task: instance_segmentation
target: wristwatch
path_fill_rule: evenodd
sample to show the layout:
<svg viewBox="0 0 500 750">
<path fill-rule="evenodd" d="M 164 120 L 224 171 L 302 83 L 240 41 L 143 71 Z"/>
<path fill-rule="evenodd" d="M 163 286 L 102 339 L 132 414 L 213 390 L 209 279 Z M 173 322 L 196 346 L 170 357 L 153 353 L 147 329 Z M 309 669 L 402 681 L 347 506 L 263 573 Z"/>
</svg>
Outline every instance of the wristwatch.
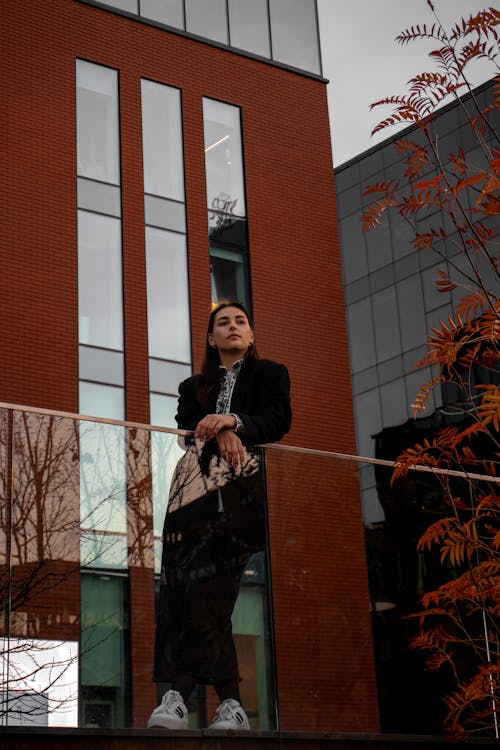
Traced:
<svg viewBox="0 0 500 750">
<path fill-rule="evenodd" d="M 237 414 L 233 413 L 230 413 L 230 416 L 234 417 L 235 421 L 235 426 L 231 429 L 236 433 L 243 432 L 244 430 L 243 424 L 240 418 Z"/>
</svg>

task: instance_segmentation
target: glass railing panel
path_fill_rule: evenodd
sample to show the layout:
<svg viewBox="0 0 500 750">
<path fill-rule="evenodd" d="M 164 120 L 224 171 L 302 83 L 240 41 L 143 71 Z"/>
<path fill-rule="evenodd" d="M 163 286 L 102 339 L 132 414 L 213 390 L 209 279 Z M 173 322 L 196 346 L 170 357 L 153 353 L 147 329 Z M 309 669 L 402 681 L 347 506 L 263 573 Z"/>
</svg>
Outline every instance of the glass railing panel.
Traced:
<svg viewBox="0 0 500 750">
<path fill-rule="evenodd" d="M 266 546 L 266 508 L 263 459 L 259 454 L 249 457 L 242 476 L 236 477 L 215 452 L 216 445 L 204 446 L 166 433 L 152 432 L 153 493 L 155 540 L 156 602 L 159 631 L 174 636 L 160 640 L 155 661 L 159 698 L 170 685 L 169 657 L 173 648 L 179 659 L 200 658 L 182 646 L 182 606 L 192 619 L 196 633 L 198 620 L 205 624 L 198 636 L 206 671 L 205 684 L 198 687 L 191 701 L 189 728 L 207 727 L 220 701 L 211 683 L 214 679 L 222 682 L 226 675 L 210 644 L 202 639 L 210 637 L 207 628 L 221 628 L 217 620 L 225 610 L 232 616 L 232 639 L 229 630 L 217 646 L 229 652 L 226 661 L 235 679 L 241 675 L 240 691 L 252 728 L 260 730 L 276 728 L 274 689 L 271 650 L 271 627 Z M 233 643 L 236 650 L 236 661 L 232 655 Z"/>
<path fill-rule="evenodd" d="M 81 555 L 82 568 L 93 568 L 127 569 L 127 436 L 125 427 L 115 425 L 84 421 L 79 424 Z"/>
<path fill-rule="evenodd" d="M 149 430 L 112 424 L 82 421 L 79 426 L 80 444 L 80 487 L 82 571 L 80 587 L 81 597 L 81 636 L 79 726 L 90 728 L 111 728 L 134 725 L 135 712 L 141 713 L 141 701 L 151 704 L 155 698 L 151 683 L 151 645 L 154 627 L 153 567 L 153 525 L 151 479 L 151 435 Z"/>
<path fill-rule="evenodd" d="M 3 643 L 2 694 L 5 698 L 6 710 L 2 717 L 4 724 L 26 725 L 73 726 L 78 722 L 79 582 L 79 503 L 78 434 L 75 423 L 69 419 L 13 410 L 8 446 L 11 511 L 9 536 L 10 574 L 8 641 Z"/>
<path fill-rule="evenodd" d="M 152 433 L 149 429 L 128 428 L 126 434 L 127 517 L 128 565 L 130 569 L 140 569 L 153 572 L 154 565 L 153 486 L 154 468 L 152 453 Z M 172 442 L 175 436 L 169 435 Z"/>
<path fill-rule="evenodd" d="M 433 472 L 414 468 L 395 480 L 393 467 L 381 461 L 275 446 L 266 448 L 266 461 L 280 729 L 284 731 L 315 732 L 376 732 L 407 734 L 442 734 L 447 712 L 445 700 L 458 688 L 451 675 L 451 662 L 463 684 L 472 676 L 471 668 L 491 670 L 491 697 L 484 678 L 484 696 L 474 704 L 477 717 L 489 714 L 490 728 L 481 717 L 475 731 L 485 736 L 493 736 L 497 687 L 498 637 L 498 590 L 494 583 L 498 568 L 497 542 L 500 486 L 493 476 L 490 481 L 460 472 Z M 420 634 L 423 595 L 434 593 L 429 606 L 439 608 L 442 616 L 429 615 Z M 449 632 L 456 634 L 439 653 L 417 647 L 418 643 L 444 642 Z M 427 531 L 437 522 L 442 531 Z M 443 659 L 442 669 L 429 669 Z"/>
<path fill-rule="evenodd" d="M 284 450 L 277 446 L 266 448 L 266 460 L 275 633 L 276 660 L 280 729 L 287 731 L 363 731 L 362 727 L 376 728 L 376 691 L 371 644 L 371 629 L 358 470 L 356 463 L 334 459 L 331 455 L 297 450 Z"/>
<path fill-rule="evenodd" d="M 3 626 L 2 661 L 3 724 L 14 726 L 77 726 L 102 729 L 125 726 L 145 727 L 152 709 L 169 683 L 153 683 L 155 620 L 166 616 L 160 605 L 164 577 L 183 572 L 184 561 L 173 555 L 161 578 L 162 537 L 165 533 L 190 537 L 182 549 L 191 557 L 188 572 L 199 589 L 213 587 L 213 594 L 230 579 L 235 596 L 232 627 L 242 681 L 241 691 L 253 729 L 276 728 L 267 563 L 264 471 L 259 470 L 194 502 L 180 523 L 178 513 L 167 513 L 173 476 L 185 452 L 176 433 L 21 410 L 5 410 L 0 418 L 0 451 L 2 491 L 2 525 L 3 587 L 7 604 Z M 196 688 L 190 701 L 189 728 L 206 727 L 219 702 L 212 686 Z M 187 495 L 177 474 L 174 506 Z M 208 531 L 209 544 L 203 544 L 203 534 Z M 216 460 L 216 474 L 225 473 Z M 223 519 L 230 514 L 232 518 L 229 528 Z"/>
<path fill-rule="evenodd" d="M 8 409 L 0 409 L 0 536 L 1 586 L 1 597 L 2 635 L 8 630 L 8 612 L 10 584 L 10 523 L 11 513 L 10 490 L 9 457 L 10 434 L 9 413 Z"/>
<path fill-rule="evenodd" d="M 257 469 L 238 479 L 207 449 L 197 456 L 205 476 L 217 474 L 221 487 L 204 485 L 193 494 L 197 479 L 186 466 L 186 443 L 176 432 L 12 408 L 0 410 L 0 537 L 2 609 L 1 628 L 0 721 L 3 726 L 85 727 L 104 730 L 119 727 L 145 728 L 152 710 L 169 686 L 172 673 L 159 668 L 155 650 L 156 623 L 171 635 L 162 641 L 168 655 L 180 631 L 175 621 L 188 608 L 195 621 L 210 622 L 212 602 L 226 596 L 238 666 L 240 695 L 254 731 L 440 733 L 449 681 L 425 669 L 424 654 L 410 646 L 423 594 L 460 577 L 464 562 L 436 546 L 419 546 L 419 539 L 433 522 L 451 516 L 472 521 L 485 545 L 475 553 L 478 562 L 488 559 L 498 527 L 498 484 L 463 475 L 444 476 L 416 470 L 392 482 L 393 468 L 375 460 L 273 445 L 259 451 Z M 189 702 L 189 729 L 206 728 L 220 702 L 211 683 L 195 687 Z M 477 608 L 477 627 L 471 638 L 480 653 L 499 659 L 489 598 Z M 204 682 L 210 683 L 219 669 L 212 664 Z M 493 498 L 489 516 L 484 515 L 488 494 Z"/>
<path fill-rule="evenodd" d="M 170 484 L 177 463 L 185 452 L 181 446 L 183 437 L 165 432 L 153 431 L 151 435 L 152 481 L 153 505 L 154 540 L 154 550 L 155 572 L 159 577 L 161 568 L 162 539 L 163 527 L 168 504 Z"/>
<path fill-rule="evenodd" d="M 10 620 L 11 582 L 11 563 L 10 559 L 11 537 L 11 503 L 9 461 L 10 429 L 10 412 L 6 409 L 0 409 L 0 647 L 1 669 L 0 674 L 5 674 L 8 668 Z M 0 725 L 6 725 L 9 709 L 9 698 L 13 700 L 2 678 L 0 705 Z"/>
<path fill-rule="evenodd" d="M 495 666 L 498 662 L 498 585 L 493 583 L 498 567 L 498 552 L 494 538 L 498 530 L 500 486 L 497 481 L 475 478 L 474 474 L 436 472 L 413 470 L 394 480 L 392 468 L 374 467 L 377 494 L 384 515 L 378 522 L 365 526 L 365 531 L 381 728 L 383 732 L 439 734 L 447 727 L 447 702 L 455 692 L 456 719 L 476 714 L 478 720 L 473 732 L 491 737 L 495 719 L 487 689 L 481 698 L 473 688 L 461 710 L 459 695 L 479 669 L 491 670 L 493 696 L 499 690 Z M 428 609 L 435 613 L 422 620 L 417 616 Z M 489 470 L 485 462 L 478 474 Z"/>
</svg>

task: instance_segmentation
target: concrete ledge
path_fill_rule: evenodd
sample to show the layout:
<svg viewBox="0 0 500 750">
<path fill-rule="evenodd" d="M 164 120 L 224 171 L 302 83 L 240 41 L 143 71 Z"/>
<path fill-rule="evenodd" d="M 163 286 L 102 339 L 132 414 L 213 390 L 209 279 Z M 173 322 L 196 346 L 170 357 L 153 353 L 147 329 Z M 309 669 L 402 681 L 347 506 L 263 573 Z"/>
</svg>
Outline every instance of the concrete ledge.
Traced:
<svg viewBox="0 0 500 750">
<path fill-rule="evenodd" d="M 482 738 L 459 741 L 440 736 L 381 734 L 280 732 L 227 732 L 181 731 L 134 729 L 119 729 L 107 730 L 83 729 L 4 727 L 0 729 L 0 750 L 157 750 L 161 749 L 176 750 L 254 750 L 346 750 L 397 750 L 402 747 L 411 750 L 437 750 L 467 748 L 478 745 L 499 747 L 493 740 Z"/>
</svg>

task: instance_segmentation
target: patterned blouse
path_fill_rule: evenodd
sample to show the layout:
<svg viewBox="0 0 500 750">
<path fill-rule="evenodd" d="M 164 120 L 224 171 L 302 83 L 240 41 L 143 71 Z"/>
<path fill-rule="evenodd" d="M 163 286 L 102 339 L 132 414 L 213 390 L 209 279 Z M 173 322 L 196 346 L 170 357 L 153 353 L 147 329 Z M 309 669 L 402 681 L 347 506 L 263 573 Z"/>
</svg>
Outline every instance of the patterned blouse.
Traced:
<svg viewBox="0 0 500 750">
<path fill-rule="evenodd" d="M 243 358 L 235 362 L 229 371 L 222 365 L 220 365 L 221 384 L 216 406 L 216 414 L 227 414 L 231 413 L 235 418 L 236 422 L 235 432 L 244 432 L 243 424 L 239 416 L 230 412 L 232 395 L 237 378 L 243 363 Z"/>
</svg>

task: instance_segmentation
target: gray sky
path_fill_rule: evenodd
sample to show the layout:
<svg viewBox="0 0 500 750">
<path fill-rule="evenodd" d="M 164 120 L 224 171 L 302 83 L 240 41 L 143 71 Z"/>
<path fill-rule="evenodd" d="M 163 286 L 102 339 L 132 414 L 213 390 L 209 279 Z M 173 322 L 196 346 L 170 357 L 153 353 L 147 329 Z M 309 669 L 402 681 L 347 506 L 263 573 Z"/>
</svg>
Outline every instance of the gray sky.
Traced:
<svg viewBox="0 0 500 750">
<path fill-rule="evenodd" d="M 428 52 L 437 46 L 437 42 L 418 41 L 402 47 L 393 40 L 402 30 L 416 24 L 432 25 L 434 18 L 425 0 L 318 0 L 318 9 L 324 74 L 330 81 L 328 92 L 330 119 L 332 134 L 334 162 L 337 166 L 397 132 L 394 128 L 385 130 L 370 139 L 370 132 L 377 123 L 389 114 L 390 108 L 380 107 L 369 113 L 369 104 L 390 95 L 405 93 L 407 80 L 417 73 L 436 70 L 435 65 L 428 56 Z M 443 25 L 447 28 L 461 17 L 496 4 L 493 0 L 433 0 Z M 478 85 L 494 75 L 491 65 L 475 61 L 469 68 L 473 85 Z"/>
</svg>

